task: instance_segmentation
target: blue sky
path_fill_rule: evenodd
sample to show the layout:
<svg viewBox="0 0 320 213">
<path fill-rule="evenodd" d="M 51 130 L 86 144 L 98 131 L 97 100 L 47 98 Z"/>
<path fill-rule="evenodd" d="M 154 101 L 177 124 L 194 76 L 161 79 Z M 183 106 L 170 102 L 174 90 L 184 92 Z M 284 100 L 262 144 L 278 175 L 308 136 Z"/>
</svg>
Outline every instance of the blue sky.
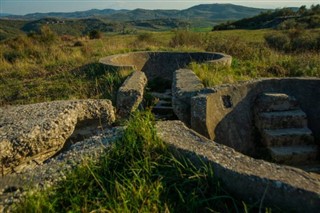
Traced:
<svg viewBox="0 0 320 213">
<path fill-rule="evenodd" d="M 205 1 L 197 0 L 162 0 L 164 1 L 156 0 L 0 0 L 0 12 L 3 13 L 19 14 L 19 15 L 38 12 L 65 12 L 80 11 L 92 9 L 104 9 L 108 8 L 117 9 L 133 9 L 137 8 L 154 9 L 184 9 L 199 4 L 224 3 L 229 3 L 260 8 L 275 8 L 296 6 L 307 5 L 308 7 L 313 4 L 319 4 L 320 0 L 218 0 L 214 1 L 204 0 Z"/>
</svg>

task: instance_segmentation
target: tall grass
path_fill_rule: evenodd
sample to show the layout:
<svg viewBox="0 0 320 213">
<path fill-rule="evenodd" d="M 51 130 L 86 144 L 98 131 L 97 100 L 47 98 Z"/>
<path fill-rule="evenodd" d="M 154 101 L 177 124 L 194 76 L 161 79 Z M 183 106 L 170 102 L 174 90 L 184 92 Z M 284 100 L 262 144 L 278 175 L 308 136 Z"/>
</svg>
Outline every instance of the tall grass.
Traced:
<svg viewBox="0 0 320 213">
<path fill-rule="evenodd" d="M 23 104 L 61 99 L 86 98 L 110 98 L 110 83 L 104 84 L 118 77 L 110 77 L 115 73 L 111 73 L 90 78 L 80 75 L 75 75 L 73 70 L 81 69 L 84 65 L 96 63 L 100 57 L 133 51 L 149 50 L 182 51 L 201 51 L 222 52 L 233 56 L 233 63 L 231 69 L 219 69 L 215 67 L 204 67 L 200 65 L 194 68 L 204 72 L 213 71 L 207 76 L 215 80 L 205 80 L 207 85 L 214 85 L 224 83 L 233 83 L 239 80 L 246 80 L 250 78 L 267 77 L 308 76 L 320 77 L 320 53 L 312 49 L 305 51 L 283 51 L 275 49 L 265 41 L 265 36 L 269 34 L 275 34 L 279 31 L 265 30 L 241 30 L 206 32 L 178 31 L 152 33 L 144 32 L 134 35 L 106 35 L 101 39 L 94 39 L 70 37 L 59 37 L 44 30 L 39 34 L 24 36 L 20 35 L 16 38 L 7 40 L 0 43 L 0 105 L 15 104 Z M 303 37 L 296 37 L 293 31 L 289 33 L 292 45 L 298 48 L 300 40 L 312 38 L 307 46 L 313 42 L 319 43 L 318 29 L 304 31 Z M 76 41 L 81 41 L 81 46 L 75 46 Z"/>
<path fill-rule="evenodd" d="M 150 112 L 141 112 L 133 115 L 128 122 L 122 138 L 115 142 L 98 162 L 87 162 L 68 175 L 66 179 L 53 187 L 41 192 L 31 193 L 21 202 L 14 207 L 15 212 L 113 212 L 208 212 L 213 211 L 236 212 L 243 208 L 241 202 L 235 200 L 226 193 L 215 178 L 213 169 L 208 165 L 203 163 L 201 167 L 195 165 L 177 152 L 170 150 L 156 135 L 156 130 L 154 124 L 154 118 Z"/>
</svg>

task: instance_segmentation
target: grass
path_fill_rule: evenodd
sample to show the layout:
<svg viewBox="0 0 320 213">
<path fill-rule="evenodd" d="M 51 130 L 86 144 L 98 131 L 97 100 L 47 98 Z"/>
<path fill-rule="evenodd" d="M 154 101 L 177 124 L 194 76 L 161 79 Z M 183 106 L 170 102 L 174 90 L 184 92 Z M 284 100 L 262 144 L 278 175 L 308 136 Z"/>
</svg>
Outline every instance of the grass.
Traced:
<svg viewBox="0 0 320 213">
<path fill-rule="evenodd" d="M 234 30 L 232 31 L 212 32 L 207 43 L 206 50 L 214 52 L 222 52 L 231 55 L 233 58 L 232 64 L 230 68 L 205 64 L 196 64 L 192 63 L 190 66 L 206 86 L 213 86 L 226 83 L 234 83 L 238 81 L 247 80 L 255 78 L 268 77 L 299 77 L 303 76 L 316 77 L 320 77 L 320 53 L 316 51 L 284 52 L 275 50 L 268 47 L 264 40 L 265 36 L 277 32 L 270 30 L 256 30 L 252 31 L 246 30 Z M 309 32 L 315 33 L 314 29 Z"/>
<path fill-rule="evenodd" d="M 214 172 L 210 165 L 196 166 L 190 161 L 177 152 L 168 148 L 166 144 L 157 137 L 154 122 L 154 118 L 151 112 L 138 112 L 132 116 L 128 122 L 122 138 L 115 142 L 105 153 L 98 162 L 87 161 L 67 175 L 66 179 L 54 186 L 44 191 L 31 193 L 23 200 L 14 207 L 15 212 L 58 212 L 62 211 L 67 212 L 181 212 L 210 212 L 214 211 L 229 212 L 236 212 L 253 209 L 234 199 L 224 191 L 218 180 L 214 176 Z"/>
<path fill-rule="evenodd" d="M 101 39 L 90 40 L 84 37 L 59 37 L 49 32 L 32 36 L 20 35 L 14 39 L 9 39 L 0 43 L 0 105 L 24 104 L 64 99 L 93 98 L 105 98 L 114 99 L 115 92 L 130 71 L 114 72 L 107 70 L 96 62 L 104 56 L 132 51 L 151 50 L 182 51 L 211 51 L 222 52 L 232 55 L 233 59 L 231 68 L 211 66 L 213 65 L 191 63 L 190 66 L 207 86 L 229 83 L 261 77 L 310 76 L 320 77 L 320 53 L 311 51 L 301 53 L 283 52 L 272 49 L 265 43 L 264 35 L 275 32 L 270 30 L 235 30 L 231 31 L 207 32 L 192 32 L 174 31 L 145 33 L 134 35 L 106 35 Z M 129 121 L 123 137 L 112 146 L 98 162 L 87 161 L 67 176 L 66 180 L 44 191 L 30 193 L 23 202 L 15 207 L 16 212 L 86 212 L 96 211 L 117 212 L 174 212 L 211 211 L 232 212 L 258 210 L 234 199 L 225 192 L 219 182 L 214 177 L 214 172 L 210 166 L 205 164 L 199 167 L 167 147 L 156 135 L 153 118 L 149 112 L 135 114 Z M 77 41 L 81 41 L 81 46 L 73 46 Z"/>
</svg>

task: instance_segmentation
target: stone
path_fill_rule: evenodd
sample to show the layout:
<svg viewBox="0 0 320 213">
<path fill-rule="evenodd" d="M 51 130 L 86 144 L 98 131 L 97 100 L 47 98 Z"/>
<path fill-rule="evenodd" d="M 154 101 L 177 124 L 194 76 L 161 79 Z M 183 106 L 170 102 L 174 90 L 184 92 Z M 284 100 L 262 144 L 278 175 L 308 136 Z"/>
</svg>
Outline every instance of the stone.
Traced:
<svg viewBox="0 0 320 213">
<path fill-rule="evenodd" d="M 180 120 L 187 124 L 188 125 L 190 125 L 190 116 L 191 98 L 199 93 L 204 87 L 204 86 L 201 81 L 195 74 L 192 70 L 188 69 L 180 69 L 175 71 L 173 75 L 172 90 L 172 104 L 174 112 Z"/>
<path fill-rule="evenodd" d="M 204 52 L 177 52 L 155 51 L 142 51 L 140 52 L 136 52 L 114 55 L 108 56 L 100 59 L 99 62 L 108 68 L 113 70 L 130 69 L 141 71 L 145 73 L 149 81 L 154 79 L 159 78 L 171 81 L 174 71 L 179 69 L 184 68 L 191 62 L 204 63 L 218 64 L 222 66 L 231 66 L 232 57 L 228 55 L 220 53 Z"/>
<path fill-rule="evenodd" d="M 252 204 L 261 203 L 262 207 L 280 208 L 284 211 L 311 212 L 318 212 L 320 204 L 320 176 L 315 174 L 305 172 L 296 168 L 285 166 L 281 166 L 261 160 L 254 159 L 238 152 L 231 148 L 207 139 L 196 132 L 188 128 L 180 121 L 159 121 L 156 125 L 158 136 L 169 145 L 169 148 L 174 150 L 184 157 L 189 159 L 196 166 L 200 168 L 205 162 L 212 166 L 215 175 L 222 183 L 222 187 L 227 190 L 235 197 L 247 203 Z"/>
<path fill-rule="evenodd" d="M 308 118 L 308 127 L 312 132 L 316 142 L 319 143 L 320 139 L 320 107 L 316 107 L 320 105 L 320 79 L 316 78 L 265 78 L 229 85 L 221 85 L 212 88 L 213 92 L 205 94 L 201 93 L 191 99 L 191 111 L 190 116 L 192 129 L 205 136 L 217 142 L 233 148 L 240 152 L 248 155 L 257 157 L 256 142 L 257 136 L 254 121 L 254 106 L 257 99 L 263 92 L 270 95 L 265 99 L 273 99 L 274 93 L 278 92 L 282 94 L 290 94 L 290 98 L 288 95 L 281 95 L 281 99 L 285 100 L 286 104 L 273 104 L 269 105 L 270 102 L 266 101 L 267 105 L 278 111 L 286 105 L 286 109 L 297 110 L 297 103 L 299 103 L 301 108 Z M 294 101 L 291 97 L 291 96 L 295 97 Z"/>
<path fill-rule="evenodd" d="M 295 97 L 282 93 L 264 93 L 260 95 L 259 96 L 256 101 L 256 106 L 255 108 L 263 112 L 275 111 L 292 110 L 299 109 L 298 105 L 299 105 Z"/>
<path fill-rule="evenodd" d="M 118 138 L 122 136 L 124 128 L 122 127 L 113 127 L 111 128 L 103 129 L 97 134 L 92 135 L 88 138 L 71 145 L 68 149 L 58 153 L 58 154 L 47 160 L 42 164 L 37 165 L 33 168 L 26 169 L 21 173 L 9 174 L 5 176 L 0 176 L 0 212 L 10 212 L 12 202 L 6 202 L 9 200 L 18 202 L 24 194 L 23 192 L 46 189 L 46 188 L 58 183 L 61 180 L 65 179 L 68 173 L 72 171 L 72 169 L 89 161 L 95 162 L 105 153 Z"/>
<path fill-rule="evenodd" d="M 142 101 L 143 100 L 144 90 L 146 86 L 147 82 L 147 80 L 146 76 L 143 72 L 139 71 L 134 71 L 125 81 L 119 89 L 117 95 L 117 114 L 121 117 L 128 117 L 132 112 L 136 110 Z"/>
<path fill-rule="evenodd" d="M 288 128 L 286 129 L 274 129 L 270 130 L 268 129 L 264 129 L 261 134 L 263 138 L 262 143 L 267 146 L 281 146 L 296 145 L 300 145 L 304 144 L 306 145 L 310 144 L 314 144 L 314 139 L 311 130 L 307 128 Z"/>
<path fill-rule="evenodd" d="M 114 109 L 110 100 L 74 100 L 70 101 L 58 101 L 16 106 L 8 106 L 0 108 L 0 158 L 1 166 L 0 171 L 3 175 L 14 172 L 22 171 L 25 167 L 29 167 L 33 164 L 40 164 L 58 152 L 64 145 L 67 139 L 72 136 L 78 124 L 82 124 L 87 127 L 88 123 L 95 124 L 95 129 L 102 128 L 111 124 L 115 121 L 115 114 Z"/>
<path fill-rule="evenodd" d="M 292 146 L 288 146 L 268 147 L 268 148 L 270 152 L 273 161 L 283 164 L 290 165 L 307 165 L 311 162 L 312 163 L 316 161 L 318 153 L 318 147 L 315 145 L 298 145 L 294 146 L 290 145 Z"/>
<path fill-rule="evenodd" d="M 260 128 L 263 129 L 269 129 L 290 128 L 302 128 L 307 127 L 307 117 L 305 113 L 300 109 L 298 110 L 287 110 L 283 111 L 263 112 L 257 113 L 255 117 L 255 125 Z"/>
</svg>

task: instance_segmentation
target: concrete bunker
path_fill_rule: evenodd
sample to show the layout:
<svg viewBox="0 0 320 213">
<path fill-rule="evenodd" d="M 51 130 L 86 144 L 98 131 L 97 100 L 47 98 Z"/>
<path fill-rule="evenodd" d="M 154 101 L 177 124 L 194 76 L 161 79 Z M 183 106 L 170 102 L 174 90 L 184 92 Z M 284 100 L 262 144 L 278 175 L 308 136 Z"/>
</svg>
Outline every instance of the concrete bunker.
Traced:
<svg viewBox="0 0 320 213">
<path fill-rule="evenodd" d="M 320 109 L 319 107 L 320 101 L 320 79 L 314 78 L 273 78 L 271 79 L 261 79 L 233 85 L 225 85 L 211 88 L 213 92 L 194 96 L 191 101 L 191 127 L 201 134 L 219 143 L 224 144 L 240 152 L 256 158 L 263 158 L 272 162 L 288 164 L 304 168 L 304 161 L 310 161 L 306 164 L 315 164 L 313 168 L 305 168 L 307 170 L 319 172 Z M 272 156 L 276 152 L 279 156 Z"/>
<path fill-rule="evenodd" d="M 135 52 L 101 58 L 100 62 L 115 69 L 132 69 L 139 70 L 146 74 L 148 81 L 159 79 L 172 83 L 161 93 L 151 91 L 154 96 L 160 99 L 154 108 L 154 112 L 163 111 L 167 114 L 173 113 L 176 117 L 187 125 L 201 134 L 217 142 L 228 146 L 251 157 L 260 158 L 282 164 L 297 165 L 304 161 L 311 161 L 318 164 L 319 158 L 318 150 L 320 135 L 319 109 L 315 108 L 320 102 L 316 97 L 320 97 L 317 89 L 320 83 L 319 79 L 303 78 L 285 78 L 256 80 L 234 85 L 224 85 L 212 88 L 205 88 L 199 78 L 190 70 L 185 68 L 191 61 L 210 63 L 217 63 L 229 66 L 231 62 L 231 57 L 220 53 L 212 53 L 158 52 Z M 128 83 L 132 85 L 140 85 L 140 82 Z M 141 88 L 136 89 L 142 94 Z M 278 105 L 279 109 L 272 109 Z"/>
<path fill-rule="evenodd" d="M 145 66 L 146 62 L 140 63 L 140 67 L 129 66 L 147 73 L 148 81 L 160 77 L 172 82 L 172 89 L 156 96 L 171 100 L 172 109 L 179 119 L 187 126 L 210 139 L 204 144 L 193 132 L 190 136 L 178 128 L 178 121 L 161 121 L 157 123 L 160 136 L 169 144 L 192 160 L 196 160 L 194 154 L 213 165 L 218 176 L 232 193 L 250 202 L 260 200 L 267 190 L 266 204 L 273 206 L 277 206 L 287 209 L 296 209 L 298 202 L 293 201 L 292 197 L 304 202 L 304 208 L 316 213 L 319 202 L 319 185 L 320 179 L 319 170 L 320 108 L 316 108 L 320 103 L 320 79 L 314 78 L 275 78 L 255 80 L 232 85 L 222 85 L 212 88 L 205 88 L 198 77 L 190 70 L 182 67 L 193 60 L 178 62 L 173 65 L 173 61 L 180 59 L 171 57 L 171 63 L 166 63 L 165 57 L 151 65 Z M 298 158 L 299 164 L 301 159 L 311 163 L 310 167 L 302 165 L 293 165 L 294 161 L 290 165 L 296 166 L 301 169 L 284 166 L 282 162 L 270 163 L 264 152 L 268 147 L 268 142 L 263 142 L 263 128 L 259 133 L 259 127 L 265 127 L 274 122 L 274 115 L 278 114 L 290 115 L 279 122 L 279 127 L 299 128 L 307 131 L 306 139 L 301 140 L 308 145 L 312 145 L 312 153 L 310 158 L 307 148 L 307 157 Z M 135 54 L 149 62 L 162 57 L 149 58 L 153 53 L 133 53 L 133 59 Z M 259 113 L 263 113 L 262 117 L 269 112 L 272 114 L 271 121 L 262 119 Z M 226 57 L 227 62 L 222 65 L 231 65 L 231 57 Z M 273 101 L 264 103 L 264 96 Z M 219 148 L 224 146 L 216 143 L 227 145 L 223 150 Z M 291 138 L 283 140 L 285 145 Z M 297 159 L 291 151 L 292 159 Z M 168 70 L 161 66 L 169 65 Z M 133 62 L 129 61 L 126 66 Z M 186 127 L 187 132 L 191 130 Z M 264 108 L 269 104 L 269 108 Z M 187 147 L 192 143 L 192 147 Z"/>
<path fill-rule="evenodd" d="M 190 104 L 184 104 L 185 95 L 188 95 L 187 102 L 190 102 L 191 94 L 187 93 L 196 87 L 203 88 L 203 86 L 199 79 L 194 74 L 192 70 L 184 69 L 190 62 L 219 64 L 225 66 L 230 66 L 232 57 L 221 53 L 199 52 L 147 52 L 135 52 L 110 56 L 100 59 L 100 63 L 104 64 L 107 68 L 112 70 L 131 69 L 137 71 L 133 76 L 129 77 L 123 85 L 122 88 L 126 88 L 127 93 L 119 89 L 117 97 L 117 106 L 127 106 L 127 113 L 118 113 L 119 116 L 128 115 L 128 112 L 132 111 L 130 106 L 136 106 L 140 104 L 141 98 L 121 98 L 129 94 L 144 94 L 140 87 L 137 85 L 146 85 L 141 78 L 133 78 L 141 71 L 146 75 L 151 95 L 158 100 L 157 104 L 152 108 L 157 117 L 167 119 L 177 119 L 176 114 L 179 119 L 184 121 L 190 117 Z M 187 92 L 176 88 L 177 80 L 175 80 L 175 74 L 179 69 L 181 74 L 180 80 L 191 75 L 189 82 L 184 82 L 180 85 L 188 90 Z M 134 103 L 135 99 L 140 103 Z M 121 109 L 116 109 L 120 112 L 121 112 Z M 192 89 L 188 89 L 191 85 Z"/>
<path fill-rule="evenodd" d="M 232 57 L 221 53 L 199 52 L 158 52 L 144 51 L 146 52 L 135 52 L 110 56 L 100 59 L 99 62 L 113 69 L 132 69 L 142 71 L 145 73 L 149 81 L 158 78 L 169 80 L 171 83 L 174 71 L 181 68 L 185 68 L 190 62 L 209 63 L 218 63 L 224 65 L 230 66 Z"/>
</svg>

